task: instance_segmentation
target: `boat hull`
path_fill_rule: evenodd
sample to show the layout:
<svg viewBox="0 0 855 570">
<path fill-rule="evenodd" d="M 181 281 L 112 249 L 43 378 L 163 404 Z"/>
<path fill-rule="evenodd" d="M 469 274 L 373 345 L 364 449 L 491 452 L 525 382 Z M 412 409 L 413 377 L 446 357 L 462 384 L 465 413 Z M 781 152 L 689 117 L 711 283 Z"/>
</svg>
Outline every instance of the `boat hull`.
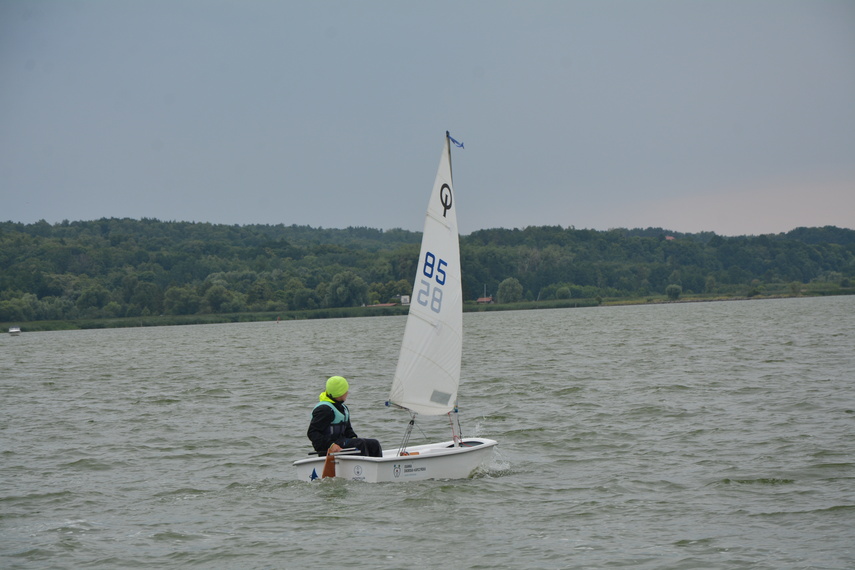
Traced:
<svg viewBox="0 0 855 570">
<path fill-rule="evenodd" d="M 434 479 L 453 479 L 468 478 L 481 466 L 489 462 L 493 454 L 493 447 L 498 443 L 493 440 L 481 438 L 465 438 L 460 447 L 455 447 L 452 441 L 408 447 L 405 452 L 410 455 L 398 455 L 398 450 L 384 452 L 384 457 L 370 457 L 355 455 L 338 455 L 335 460 L 336 477 L 355 481 L 374 482 L 398 482 Z M 306 481 L 321 479 L 325 457 L 314 457 L 309 459 L 299 460 L 294 463 L 298 479 Z"/>
</svg>

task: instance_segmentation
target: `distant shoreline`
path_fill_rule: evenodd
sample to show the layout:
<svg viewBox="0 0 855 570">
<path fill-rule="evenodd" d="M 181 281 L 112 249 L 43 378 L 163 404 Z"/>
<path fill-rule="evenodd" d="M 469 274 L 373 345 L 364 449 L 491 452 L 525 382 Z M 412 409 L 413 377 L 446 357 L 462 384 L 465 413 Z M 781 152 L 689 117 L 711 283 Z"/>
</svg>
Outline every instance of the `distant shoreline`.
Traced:
<svg viewBox="0 0 855 570">
<path fill-rule="evenodd" d="M 51 321 L 11 322 L 0 323 L 0 329 L 4 334 L 11 326 L 19 326 L 23 334 L 27 332 L 168 326 L 176 326 L 249 322 L 280 322 L 298 320 L 392 316 L 400 316 L 408 314 L 408 306 L 395 305 L 378 307 L 353 307 L 277 312 L 218 314 L 171 315 Z M 542 301 L 528 301 L 500 304 L 479 304 L 468 302 L 464 304 L 464 313 L 504 311 L 603 307 L 613 307 L 633 305 L 653 305 L 707 302 L 768 300 L 773 299 L 792 299 L 850 295 L 855 295 L 855 288 L 824 291 L 813 291 L 808 294 L 779 294 L 744 296 L 688 295 L 673 300 L 661 295 L 644 297 L 603 299 L 591 298 Z"/>
</svg>

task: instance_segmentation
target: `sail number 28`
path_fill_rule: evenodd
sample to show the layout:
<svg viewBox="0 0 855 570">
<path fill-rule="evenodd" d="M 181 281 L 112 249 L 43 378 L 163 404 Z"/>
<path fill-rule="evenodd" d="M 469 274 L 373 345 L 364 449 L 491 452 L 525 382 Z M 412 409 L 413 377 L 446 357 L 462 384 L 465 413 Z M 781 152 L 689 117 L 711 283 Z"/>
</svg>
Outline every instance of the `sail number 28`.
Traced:
<svg viewBox="0 0 855 570">
<path fill-rule="evenodd" d="M 442 286 L 446 283 L 446 276 L 445 267 L 447 267 L 447 262 L 436 257 L 431 251 L 425 253 L 425 258 L 421 273 L 426 277 L 420 280 L 421 287 L 417 294 L 417 302 L 421 305 L 426 307 L 429 306 L 432 311 L 436 313 L 440 313 L 443 294 Z"/>
</svg>

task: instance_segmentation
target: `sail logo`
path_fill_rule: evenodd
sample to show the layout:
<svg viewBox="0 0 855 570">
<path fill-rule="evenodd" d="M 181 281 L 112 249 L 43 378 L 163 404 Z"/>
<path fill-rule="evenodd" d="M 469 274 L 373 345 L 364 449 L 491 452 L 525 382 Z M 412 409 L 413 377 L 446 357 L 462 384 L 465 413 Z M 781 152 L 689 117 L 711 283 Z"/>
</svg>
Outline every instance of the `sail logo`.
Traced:
<svg viewBox="0 0 855 570">
<path fill-rule="evenodd" d="M 443 184 L 440 190 L 439 198 L 441 206 L 443 207 L 443 216 L 445 219 L 447 211 L 452 207 L 453 200 L 451 187 L 447 184 Z"/>
</svg>

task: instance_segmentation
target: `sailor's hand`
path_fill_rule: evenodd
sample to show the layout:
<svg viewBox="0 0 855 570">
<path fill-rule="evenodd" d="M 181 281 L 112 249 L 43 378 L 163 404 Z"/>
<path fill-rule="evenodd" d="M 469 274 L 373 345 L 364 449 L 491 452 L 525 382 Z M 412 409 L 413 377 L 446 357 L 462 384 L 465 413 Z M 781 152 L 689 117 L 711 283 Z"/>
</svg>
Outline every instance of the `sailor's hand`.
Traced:
<svg viewBox="0 0 855 570">
<path fill-rule="evenodd" d="M 338 444 L 334 443 L 328 448 L 328 453 L 336 453 L 342 450 L 342 449 Z"/>
</svg>

